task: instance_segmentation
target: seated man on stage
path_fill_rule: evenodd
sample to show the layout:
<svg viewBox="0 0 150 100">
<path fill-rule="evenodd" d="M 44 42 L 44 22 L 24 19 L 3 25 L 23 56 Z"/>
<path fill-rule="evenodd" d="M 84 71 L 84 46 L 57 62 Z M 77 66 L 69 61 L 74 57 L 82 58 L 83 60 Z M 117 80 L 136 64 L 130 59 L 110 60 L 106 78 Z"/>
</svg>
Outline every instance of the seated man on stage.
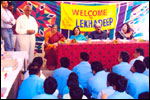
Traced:
<svg viewBox="0 0 150 100">
<path fill-rule="evenodd" d="M 47 64 L 46 64 L 48 69 L 50 70 L 54 70 L 57 65 L 57 59 L 56 52 L 56 48 L 58 45 L 58 41 L 62 40 L 60 39 L 65 39 L 65 37 L 61 33 L 57 31 L 57 25 L 52 25 L 52 27 L 51 31 L 46 34 L 45 37 L 45 48 L 44 46 L 45 53 L 45 57 L 47 60 Z"/>
<path fill-rule="evenodd" d="M 128 39 L 132 39 L 133 37 L 133 32 L 130 27 L 128 23 L 124 23 L 122 26 L 122 27 L 121 31 L 119 31 L 115 34 L 117 35 L 116 38 L 124 39 L 124 38 Z"/>
<path fill-rule="evenodd" d="M 92 39 L 101 39 L 99 40 L 103 39 L 107 39 L 107 35 L 106 31 L 102 31 L 101 28 L 102 28 L 101 24 L 97 23 L 96 25 L 95 23 L 95 30 L 96 31 L 92 32 L 91 33 L 88 37 Z"/>
</svg>

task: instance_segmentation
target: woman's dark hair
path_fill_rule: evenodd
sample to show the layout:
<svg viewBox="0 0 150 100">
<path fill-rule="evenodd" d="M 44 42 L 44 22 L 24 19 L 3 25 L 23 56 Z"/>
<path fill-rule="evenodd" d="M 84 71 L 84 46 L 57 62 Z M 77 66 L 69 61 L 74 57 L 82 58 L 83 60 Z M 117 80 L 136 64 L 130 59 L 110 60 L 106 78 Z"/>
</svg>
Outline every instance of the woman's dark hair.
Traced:
<svg viewBox="0 0 150 100">
<path fill-rule="evenodd" d="M 127 33 L 131 31 L 131 29 L 128 23 L 126 23 L 125 22 L 122 26 L 122 27 L 126 24 L 127 26 Z"/>
<path fill-rule="evenodd" d="M 68 78 L 68 79 L 73 78 L 78 80 L 78 77 L 76 73 L 72 72 L 71 72 Z"/>
<path fill-rule="evenodd" d="M 71 35 L 75 35 L 74 31 L 75 31 L 76 28 L 79 30 L 79 33 L 80 35 L 80 31 L 79 27 L 76 27 L 73 29 L 73 34 Z"/>
</svg>

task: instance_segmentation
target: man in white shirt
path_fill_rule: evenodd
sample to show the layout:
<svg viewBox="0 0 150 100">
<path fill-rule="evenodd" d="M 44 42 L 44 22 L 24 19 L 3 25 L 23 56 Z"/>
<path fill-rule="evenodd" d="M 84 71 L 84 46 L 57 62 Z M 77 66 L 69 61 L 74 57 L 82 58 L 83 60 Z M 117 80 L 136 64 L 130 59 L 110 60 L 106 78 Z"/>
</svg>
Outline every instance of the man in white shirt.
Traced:
<svg viewBox="0 0 150 100">
<path fill-rule="evenodd" d="M 8 7 L 8 1 L 1 1 L 1 6 L 2 4 L 1 9 L 1 32 L 2 38 L 4 41 L 4 46 L 6 51 L 13 51 L 13 34 L 12 27 L 15 23 L 15 21 L 14 17 L 11 12 L 7 9 Z"/>
<path fill-rule="evenodd" d="M 129 64 L 132 66 L 133 66 L 133 65 L 136 60 L 140 60 L 143 61 L 144 59 L 144 50 L 141 48 L 136 48 L 136 49 L 133 55 L 134 57 L 135 58 L 131 60 Z"/>
<path fill-rule="evenodd" d="M 35 41 L 35 33 L 39 32 L 38 31 L 38 25 L 35 19 L 33 19 L 35 18 L 31 16 L 32 8 L 31 6 L 27 5 L 26 7 L 25 5 L 24 11 L 24 15 L 21 15 L 17 20 L 16 28 L 16 32 L 20 35 L 18 35 L 18 40 L 16 50 L 19 51 L 27 51 L 29 55 L 29 62 L 27 63 L 31 63 L 34 57 Z"/>
</svg>

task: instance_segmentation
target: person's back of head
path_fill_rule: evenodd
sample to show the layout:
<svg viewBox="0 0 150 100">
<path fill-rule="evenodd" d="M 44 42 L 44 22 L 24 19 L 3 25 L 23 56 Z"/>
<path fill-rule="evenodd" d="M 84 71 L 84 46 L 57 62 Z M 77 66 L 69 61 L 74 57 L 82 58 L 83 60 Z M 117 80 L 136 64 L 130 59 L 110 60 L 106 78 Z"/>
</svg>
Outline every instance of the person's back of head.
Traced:
<svg viewBox="0 0 150 100">
<path fill-rule="evenodd" d="M 95 61 L 91 63 L 91 64 L 92 71 L 96 71 L 94 72 L 96 73 L 103 70 L 103 66 L 101 62 L 99 61 Z"/>
<path fill-rule="evenodd" d="M 111 72 L 110 72 L 107 77 L 107 83 L 109 86 L 113 86 L 115 84 L 118 77 L 118 74 Z"/>
<path fill-rule="evenodd" d="M 123 50 L 120 54 L 120 58 L 121 58 L 123 62 L 128 62 L 129 60 L 129 56 L 128 52 L 124 51 Z"/>
<path fill-rule="evenodd" d="M 70 60 L 66 57 L 62 57 L 60 60 L 61 66 L 62 67 L 68 68 L 70 64 Z"/>
<path fill-rule="evenodd" d="M 149 68 L 149 56 L 145 57 L 143 61 L 145 64 L 146 68 L 150 69 Z"/>
<path fill-rule="evenodd" d="M 71 72 L 68 78 L 68 79 L 73 78 L 78 80 L 78 77 L 76 73 L 72 72 Z"/>
<path fill-rule="evenodd" d="M 71 88 L 70 90 L 70 94 L 69 92 L 71 99 L 82 99 L 83 95 L 83 90 L 79 87 L 75 87 L 77 88 Z"/>
<path fill-rule="evenodd" d="M 28 68 L 29 72 L 29 75 L 37 74 L 40 73 L 40 65 L 38 63 L 34 62 L 30 64 Z"/>
<path fill-rule="evenodd" d="M 69 89 L 79 87 L 79 83 L 78 79 L 73 78 L 69 78 L 67 81 L 67 85 Z"/>
<path fill-rule="evenodd" d="M 39 64 L 42 68 L 43 62 L 43 61 L 42 57 L 35 57 L 32 62 L 40 63 Z"/>
<path fill-rule="evenodd" d="M 140 94 L 139 93 L 138 99 L 149 99 L 149 92 L 144 92 Z"/>
<path fill-rule="evenodd" d="M 140 60 L 136 60 L 133 65 L 133 66 L 135 70 L 135 72 L 142 73 L 144 72 L 146 68 L 144 63 Z"/>
<path fill-rule="evenodd" d="M 81 52 L 80 54 L 80 58 L 84 61 L 88 61 L 89 59 L 89 57 L 88 53 L 84 52 Z"/>
<path fill-rule="evenodd" d="M 114 83 L 115 89 L 116 91 L 123 92 L 126 90 L 127 86 L 127 80 L 124 76 L 118 75 L 118 77 L 116 81 L 116 83 Z"/>
<path fill-rule="evenodd" d="M 44 81 L 44 90 L 46 94 L 53 94 L 57 88 L 57 83 L 56 79 L 53 78 L 53 77 L 49 77 L 45 79 L 47 80 Z"/>
<path fill-rule="evenodd" d="M 141 48 L 136 48 L 136 52 L 139 53 L 140 53 L 141 56 L 144 56 L 144 50 Z"/>
</svg>

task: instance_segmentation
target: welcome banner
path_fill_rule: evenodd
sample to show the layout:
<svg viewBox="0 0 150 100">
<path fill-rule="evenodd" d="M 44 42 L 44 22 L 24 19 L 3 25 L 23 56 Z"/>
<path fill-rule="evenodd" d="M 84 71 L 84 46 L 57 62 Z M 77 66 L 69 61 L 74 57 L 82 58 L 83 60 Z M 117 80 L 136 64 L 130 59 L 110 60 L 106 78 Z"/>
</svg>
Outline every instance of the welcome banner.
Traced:
<svg viewBox="0 0 150 100">
<path fill-rule="evenodd" d="M 110 5 L 94 6 L 89 6 L 77 5 L 63 4 L 62 2 L 61 7 L 61 19 L 60 28 L 63 29 L 73 30 L 74 27 L 79 27 L 81 31 L 93 31 L 95 30 L 94 26 L 95 28 L 95 23 L 100 23 L 102 26 L 102 30 L 114 29 L 116 26 L 116 5 Z"/>
</svg>

